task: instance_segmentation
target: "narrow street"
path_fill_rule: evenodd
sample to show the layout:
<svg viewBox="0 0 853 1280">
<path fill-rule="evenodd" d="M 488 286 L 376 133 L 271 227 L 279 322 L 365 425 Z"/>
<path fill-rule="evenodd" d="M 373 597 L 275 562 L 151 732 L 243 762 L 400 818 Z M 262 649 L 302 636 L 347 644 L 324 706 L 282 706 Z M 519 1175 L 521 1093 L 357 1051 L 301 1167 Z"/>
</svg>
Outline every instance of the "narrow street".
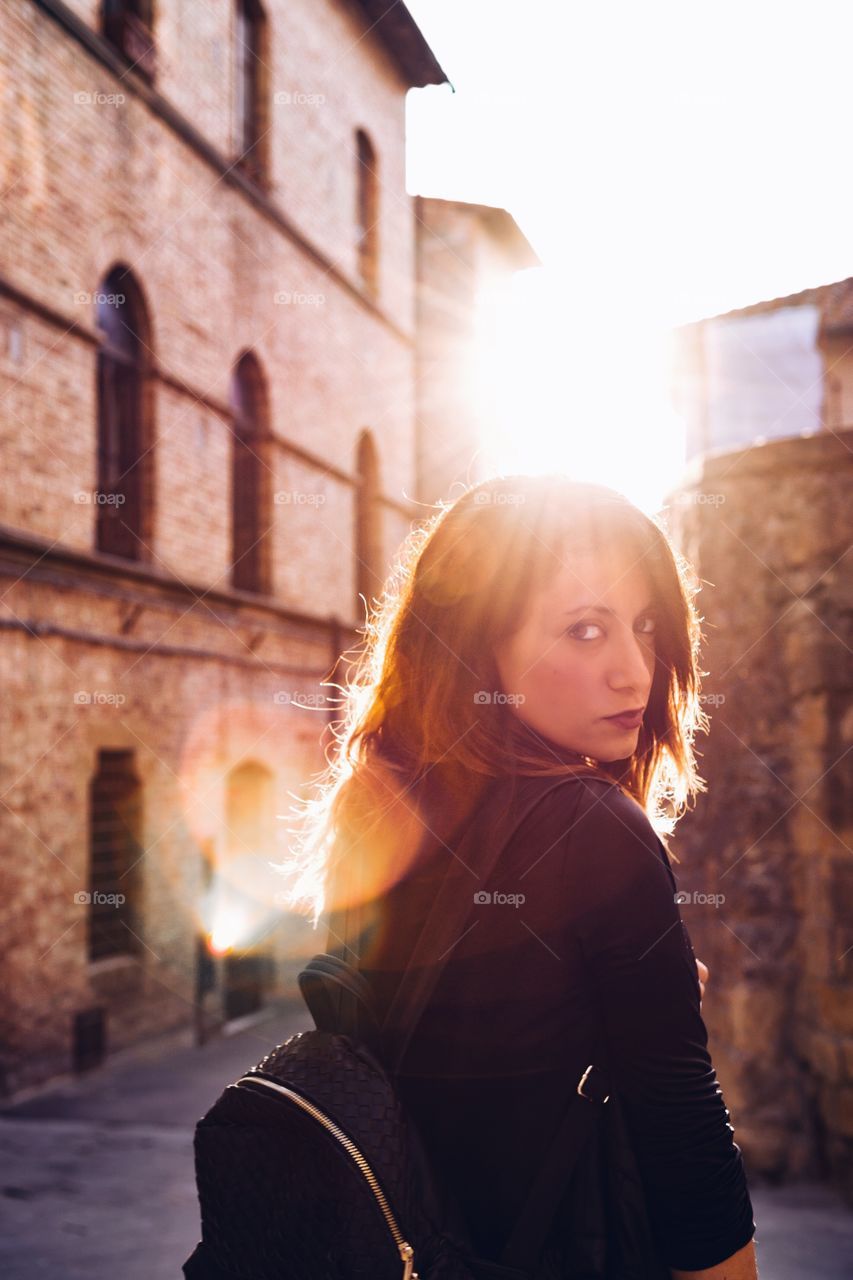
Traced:
<svg viewBox="0 0 853 1280">
<path fill-rule="evenodd" d="M 181 1266 L 198 1239 L 198 1215 L 192 1163 L 192 1127 L 226 1084 L 256 1062 L 272 1045 L 311 1025 L 302 1004 L 284 1005 L 239 1030 L 196 1049 L 186 1034 L 125 1053 L 95 1072 L 0 1112 L 0 1161 L 3 1171 L 0 1205 L 0 1274 L 7 1280 L 180 1280 Z M 773 1189 L 753 1185 L 760 1280 L 848 1280 L 853 1272 L 853 1213 L 831 1192 L 813 1184 Z"/>
<path fill-rule="evenodd" d="M 300 1001 L 271 1010 L 245 1028 L 195 1048 L 188 1033 L 121 1054 L 96 1071 L 9 1109 L 0 1110 L 0 1165 L 4 1169 L 0 1202 L 0 1274 L 7 1280 L 173 1280 L 181 1280 L 181 1266 L 200 1236 L 193 1164 L 193 1128 L 224 1087 L 276 1043 L 313 1024 Z"/>
</svg>

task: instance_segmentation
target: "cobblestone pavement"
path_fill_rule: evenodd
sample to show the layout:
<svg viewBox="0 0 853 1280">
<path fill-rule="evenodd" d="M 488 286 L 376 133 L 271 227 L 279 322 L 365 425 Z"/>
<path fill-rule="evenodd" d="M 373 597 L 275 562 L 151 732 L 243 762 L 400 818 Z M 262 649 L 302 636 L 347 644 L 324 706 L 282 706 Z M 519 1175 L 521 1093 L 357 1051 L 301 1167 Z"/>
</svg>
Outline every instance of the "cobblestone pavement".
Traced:
<svg viewBox="0 0 853 1280">
<path fill-rule="evenodd" d="M 195 1048 L 186 1033 L 117 1056 L 103 1068 L 0 1111 L 0 1275 L 6 1280 L 181 1280 L 181 1265 L 198 1240 L 198 1214 L 192 1162 L 192 1127 L 225 1085 L 276 1043 L 311 1024 L 301 1003 L 266 1011 L 256 1022 Z M 750 1184 L 756 1219 L 760 1280 L 850 1280 L 853 1275 L 853 1213 L 831 1190 L 812 1184 L 773 1188 Z"/>
</svg>

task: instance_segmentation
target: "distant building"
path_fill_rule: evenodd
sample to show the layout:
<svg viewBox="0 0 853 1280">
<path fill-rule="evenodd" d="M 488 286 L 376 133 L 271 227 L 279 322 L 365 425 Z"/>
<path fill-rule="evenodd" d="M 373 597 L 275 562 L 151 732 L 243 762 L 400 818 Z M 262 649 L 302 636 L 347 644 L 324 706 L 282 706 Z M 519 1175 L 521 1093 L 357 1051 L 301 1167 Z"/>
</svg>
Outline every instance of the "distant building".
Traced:
<svg viewBox="0 0 853 1280">
<path fill-rule="evenodd" d="M 0 502 L 2 986 L 0 1094 L 96 1063 L 113 1050 L 194 1021 L 203 1006 L 211 1023 L 241 1016 L 293 987 L 296 961 L 325 945 L 325 937 L 271 903 L 279 882 L 268 867 L 287 847 L 284 815 L 323 761 L 323 728 L 336 717 L 329 680 L 341 653 L 359 643 L 365 612 L 402 540 L 439 493 L 417 471 L 431 451 L 418 437 L 416 293 L 421 223 L 405 190 L 404 113 L 406 91 L 447 79 L 403 4 L 245 0 L 221 6 L 22 0 L 0 12 L 0 47 L 15 70 L 0 143 L 4 204 L 0 316 L 0 393 L 4 446 Z M 441 348 L 438 319 L 427 324 L 431 357 Z M 479 254 L 459 292 L 476 288 Z"/>
<path fill-rule="evenodd" d="M 676 366 L 673 388 L 675 405 L 687 422 L 687 458 L 716 451 L 734 449 L 756 442 L 797 436 L 853 425 L 853 277 L 692 323 L 676 330 Z"/>
<path fill-rule="evenodd" d="M 670 531 L 696 570 L 701 584 L 703 707 L 710 720 L 710 735 L 697 740 L 706 792 L 675 832 L 682 906 L 696 954 L 709 966 L 711 982 L 704 1008 L 717 1070 L 748 1169 L 777 1180 L 811 1178 L 831 1181 L 853 1206 L 853 756 L 853 626 L 850 553 L 853 541 L 853 278 L 690 324 L 678 331 L 674 395 L 688 428 L 688 469 L 666 505 Z"/>
<path fill-rule="evenodd" d="M 417 196 L 414 202 L 417 236 L 417 317 L 418 333 L 416 386 L 419 448 L 418 467 L 422 492 L 431 501 L 460 492 L 456 482 L 474 483 L 483 476 L 481 452 L 485 428 L 471 375 L 471 364 L 477 338 L 478 298 L 494 282 L 505 278 L 512 272 L 540 265 L 539 259 L 507 210 L 476 204 Z"/>
</svg>

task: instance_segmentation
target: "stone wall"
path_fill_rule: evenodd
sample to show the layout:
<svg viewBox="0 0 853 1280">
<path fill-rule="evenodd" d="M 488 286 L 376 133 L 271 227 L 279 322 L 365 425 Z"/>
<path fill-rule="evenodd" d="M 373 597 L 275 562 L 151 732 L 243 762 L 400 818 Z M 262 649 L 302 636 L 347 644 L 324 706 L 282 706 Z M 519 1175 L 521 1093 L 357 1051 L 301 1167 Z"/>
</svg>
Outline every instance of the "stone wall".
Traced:
<svg viewBox="0 0 853 1280">
<path fill-rule="evenodd" d="M 853 642 L 853 503 L 853 431 L 845 429 L 699 458 L 667 503 L 669 528 L 703 581 L 697 604 L 703 621 L 704 708 L 711 721 L 710 735 L 695 739 L 708 791 L 679 825 L 672 845 L 681 862 L 678 884 L 691 898 L 681 908 L 697 954 L 711 969 L 703 1008 L 718 1074 L 748 1167 L 773 1177 L 830 1176 L 853 1203 Z"/>
</svg>

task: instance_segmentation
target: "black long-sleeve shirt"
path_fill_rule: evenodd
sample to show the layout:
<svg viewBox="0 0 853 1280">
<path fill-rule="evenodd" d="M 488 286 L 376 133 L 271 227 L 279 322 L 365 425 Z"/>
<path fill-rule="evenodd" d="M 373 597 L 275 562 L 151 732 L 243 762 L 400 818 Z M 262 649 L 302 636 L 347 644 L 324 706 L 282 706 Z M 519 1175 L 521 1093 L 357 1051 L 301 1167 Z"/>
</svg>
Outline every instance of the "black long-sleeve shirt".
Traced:
<svg viewBox="0 0 853 1280">
<path fill-rule="evenodd" d="M 662 1259 L 670 1267 L 690 1270 L 711 1267 L 732 1255 L 754 1236 L 755 1224 L 743 1164 L 708 1050 L 695 957 L 676 899 L 677 885 L 667 853 L 641 807 L 615 784 L 586 778 L 545 795 L 513 836 L 486 885 L 470 877 L 471 912 L 409 1044 L 397 1086 L 423 1137 L 438 1177 L 454 1199 L 483 1257 L 497 1258 L 577 1081 L 603 1042 L 614 1087 L 620 1091 L 647 1197 L 652 1227 Z M 445 848 L 415 866 L 376 902 L 375 928 L 360 950 L 359 969 L 368 978 L 384 1015 L 449 861 Z M 509 814 L 495 827 L 488 817 L 498 806 L 486 795 L 479 823 L 484 841 L 505 838 L 528 796 L 529 779 L 520 778 Z M 492 800 L 508 795 L 506 780 L 490 783 Z M 473 901 L 480 889 L 493 894 L 490 903 Z"/>
</svg>

